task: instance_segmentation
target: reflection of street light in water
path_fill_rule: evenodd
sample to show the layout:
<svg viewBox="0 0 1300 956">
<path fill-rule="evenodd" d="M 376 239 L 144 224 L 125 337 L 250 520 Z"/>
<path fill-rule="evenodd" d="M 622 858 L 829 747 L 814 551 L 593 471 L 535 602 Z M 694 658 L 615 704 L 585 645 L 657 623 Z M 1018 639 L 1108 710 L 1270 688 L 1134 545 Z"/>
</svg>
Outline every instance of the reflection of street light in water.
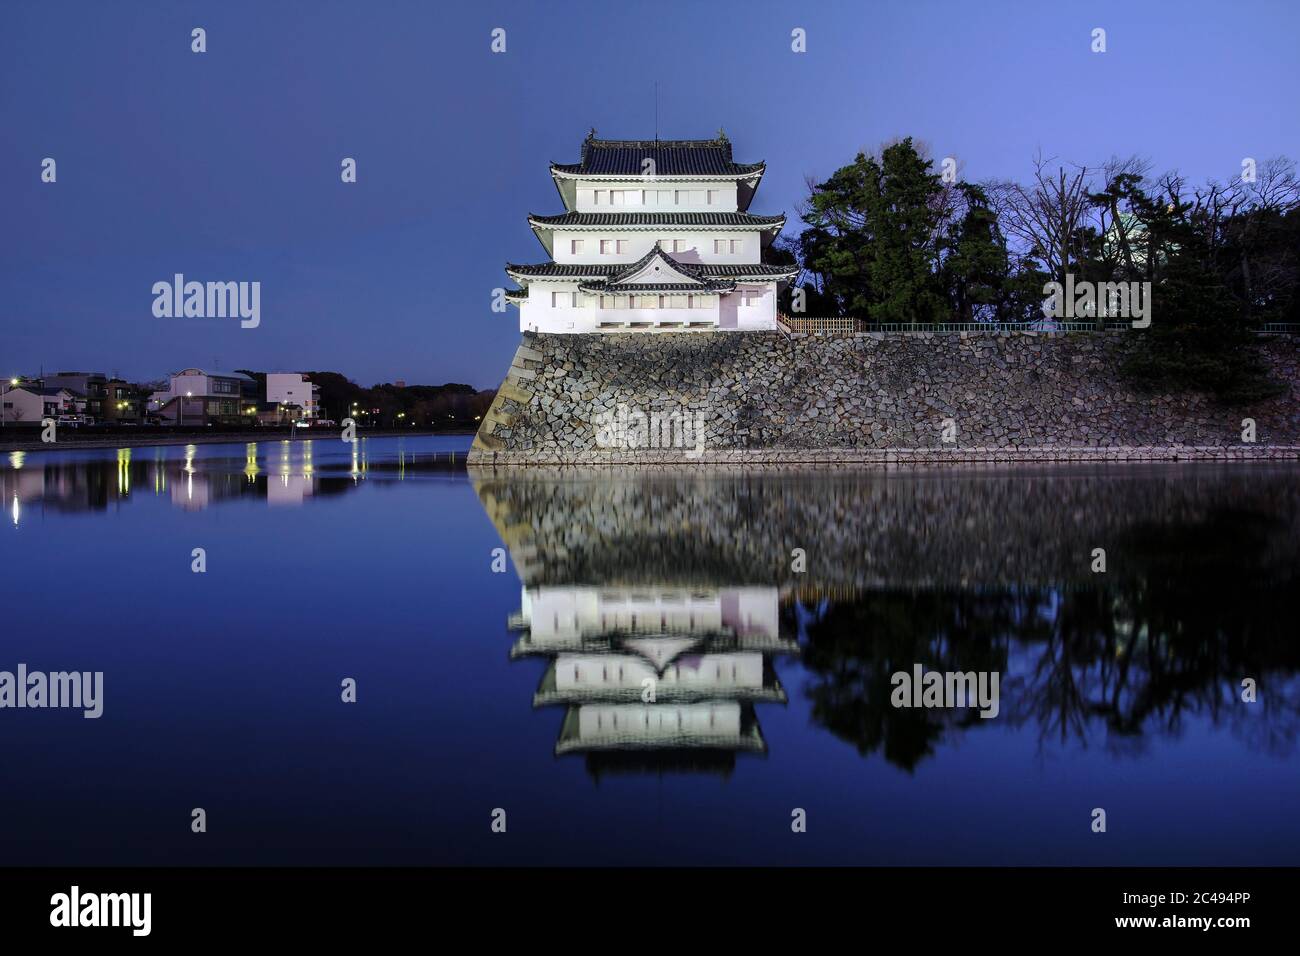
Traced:
<svg viewBox="0 0 1300 956">
<path fill-rule="evenodd" d="M 197 449 L 196 445 L 190 444 L 186 446 L 185 453 L 186 456 L 184 470 L 187 476 L 187 498 L 192 500 L 192 480 L 194 471 L 193 462 Z"/>
<path fill-rule="evenodd" d="M 117 449 L 117 479 L 119 495 L 129 494 L 130 488 L 130 471 L 131 449 L 127 447 Z"/>
</svg>

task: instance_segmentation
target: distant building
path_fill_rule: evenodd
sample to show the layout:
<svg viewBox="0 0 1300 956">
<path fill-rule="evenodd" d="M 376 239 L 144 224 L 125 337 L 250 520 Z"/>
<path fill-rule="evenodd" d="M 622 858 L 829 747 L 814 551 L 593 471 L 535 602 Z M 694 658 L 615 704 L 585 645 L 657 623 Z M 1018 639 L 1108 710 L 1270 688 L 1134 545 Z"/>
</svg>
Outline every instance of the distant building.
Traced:
<svg viewBox="0 0 1300 956">
<path fill-rule="evenodd" d="M 278 425 L 305 420 L 307 416 L 301 405 L 282 402 L 267 402 L 260 403 L 256 413 L 257 423 L 263 425 Z"/>
<path fill-rule="evenodd" d="M 44 377 L 43 383 L 46 388 L 67 388 L 76 395 L 75 412 L 97 421 L 104 419 L 107 394 L 106 387 L 107 379 L 103 372 L 62 371 Z"/>
<path fill-rule="evenodd" d="M 108 423 L 131 422 L 139 422 L 144 418 L 149 397 L 135 385 L 119 378 L 112 378 L 105 382 L 105 396 L 103 400 L 103 412 L 101 420 Z"/>
<path fill-rule="evenodd" d="M 258 382 L 244 373 L 210 373 L 198 368 L 188 368 L 171 375 L 168 390 L 154 392 L 149 401 L 149 412 L 169 424 L 183 425 L 230 424 L 254 424 L 260 401 Z"/>
<path fill-rule="evenodd" d="M 314 419 L 320 417 L 319 397 L 319 388 L 303 373 L 277 373 L 266 374 L 266 402 L 288 406 L 298 406 L 301 414 L 295 414 L 294 418 Z"/>
<path fill-rule="evenodd" d="M 3 422 L 8 423 L 28 423 L 39 424 L 43 419 L 79 413 L 77 404 L 78 396 L 71 389 L 43 387 L 32 383 L 3 389 Z"/>
</svg>

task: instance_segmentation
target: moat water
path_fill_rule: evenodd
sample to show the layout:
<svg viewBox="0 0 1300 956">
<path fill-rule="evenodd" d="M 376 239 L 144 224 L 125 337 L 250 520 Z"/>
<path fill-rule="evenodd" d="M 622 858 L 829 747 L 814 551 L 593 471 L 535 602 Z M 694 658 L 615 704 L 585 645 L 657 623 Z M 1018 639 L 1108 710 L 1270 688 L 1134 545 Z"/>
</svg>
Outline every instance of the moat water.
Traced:
<svg viewBox="0 0 1300 956">
<path fill-rule="evenodd" d="M 11 454 L 0 460 L 6 542 L 0 670 L 103 672 L 102 717 L 86 720 L 78 709 L 0 708 L 0 860 L 20 864 L 840 864 L 1295 864 L 1300 858 L 1300 634 L 1297 630 L 1300 466 L 1249 463 L 899 471 L 466 471 L 467 436 Z M 921 670 L 999 676 L 996 717 L 969 708 L 895 707 L 893 674 Z M 206 810 L 207 833 L 191 833 L 191 810 Z M 506 833 L 492 832 L 495 810 L 505 810 Z M 355 680 L 356 702 L 343 702 L 344 680 Z M 1093 832 L 1096 809 L 1106 811 L 1106 833 Z"/>
</svg>

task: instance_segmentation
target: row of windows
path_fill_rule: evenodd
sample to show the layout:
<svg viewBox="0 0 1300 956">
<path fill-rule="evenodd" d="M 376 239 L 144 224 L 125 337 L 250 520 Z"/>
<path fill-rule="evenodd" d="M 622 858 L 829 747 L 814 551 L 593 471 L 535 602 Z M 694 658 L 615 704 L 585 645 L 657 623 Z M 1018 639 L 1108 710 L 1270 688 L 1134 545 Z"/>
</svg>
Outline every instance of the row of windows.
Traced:
<svg viewBox="0 0 1300 956">
<path fill-rule="evenodd" d="M 651 329 L 674 329 L 678 328 L 699 329 L 718 329 L 717 323 L 708 320 L 684 322 L 665 320 L 660 320 L 656 322 L 642 321 L 620 322 L 601 321 L 597 327 L 601 329 L 630 329 L 634 330 Z"/>
<path fill-rule="evenodd" d="M 593 205 L 626 206 L 719 205 L 722 201 L 722 190 L 716 189 L 594 189 L 593 194 Z"/>
<path fill-rule="evenodd" d="M 716 296 L 708 294 L 657 294 L 597 296 L 568 291 L 551 291 L 551 303 L 553 308 L 591 308 L 599 304 L 600 309 L 702 309 L 715 307 Z M 744 306 L 755 306 L 760 304 L 764 295 L 762 290 L 747 290 L 740 291 L 739 305 Z"/>
<path fill-rule="evenodd" d="M 598 247 L 601 255 L 627 254 L 630 240 L 618 239 L 600 239 Z M 743 249 L 744 239 L 714 239 L 712 251 L 716 254 L 739 254 Z M 679 239 L 662 239 L 659 244 L 664 251 L 678 253 L 688 251 L 691 247 L 687 240 Z M 585 253 L 586 239 L 570 239 L 570 253 L 576 255 Z"/>
<path fill-rule="evenodd" d="M 709 679 L 702 669 L 691 668 L 684 672 L 675 664 L 664 671 L 664 678 L 668 680 L 677 680 L 684 684 Z M 713 668 L 715 672 L 713 679 L 717 681 L 729 680 L 734 683 L 740 683 L 742 679 L 736 663 L 731 662 L 728 675 L 725 662 L 716 662 Z M 595 665 L 581 665 L 576 663 L 572 665 L 572 679 L 575 684 L 594 679 Z M 609 683 L 611 679 L 611 670 L 609 664 L 602 664 L 601 669 L 600 683 Z M 621 683 L 627 680 L 624 668 L 621 664 L 617 666 L 615 680 Z M 643 670 L 639 667 L 632 677 L 638 686 L 641 682 Z"/>
<path fill-rule="evenodd" d="M 662 294 L 597 296 L 585 295 L 575 292 L 552 291 L 551 296 L 552 307 L 560 308 L 595 307 L 598 298 L 600 308 L 608 310 L 613 309 L 700 309 L 711 308 L 717 303 L 714 295 Z"/>
<path fill-rule="evenodd" d="M 639 713 L 624 714 L 622 728 L 620 728 L 618 711 L 596 711 L 596 730 L 603 730 L 606 712 L 611 716 L 611 729 L 616 730 L 623 730 L 649 729 L 652 715 L 655 719 L 655 727 L 661 729 L 669 727 L 675 722 L 676 727 L 685 729 L 684 716 L 688 718 L 693 729 L 701 729 L 704 725 L 697 714 L 684 714 L 679 710 L 657 710 L 652 714 L 649 708 Z M 707 726 L 711 729 L 717 725 L 716 712 L 718 705 L 711 705 L 707 715 Z"/>
</svg>

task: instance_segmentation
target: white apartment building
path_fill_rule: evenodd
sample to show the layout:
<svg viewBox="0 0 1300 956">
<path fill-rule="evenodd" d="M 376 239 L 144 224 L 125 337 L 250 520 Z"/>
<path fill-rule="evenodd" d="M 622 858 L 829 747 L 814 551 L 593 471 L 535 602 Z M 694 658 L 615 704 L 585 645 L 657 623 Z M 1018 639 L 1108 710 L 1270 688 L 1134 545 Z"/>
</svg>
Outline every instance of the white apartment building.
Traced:
<svg viewBox="0 0 1300 956">
<path fill-rule="evenodd" d="M 290 373 L 278 372 L 266 374 L 266 399 L 268 403 L 297 405 L 303 409 L 303 418 L 312 419 L 320 417 L 319 394 L 319 386 L 315 384 L 304 373 Z"/>
<path fill-rule="evenodd" d="M 246 374 L 209 372 L 199 368 L 188 368 L 170 375 L 169 389 L 152 393 L 149 402 L 149 410 L 172 422 L 180 424 L 205 424 L 212 421 L 229 422 L 243 422 L 257 417 L 258 387 L 256 381 Z"/>
</svg>

